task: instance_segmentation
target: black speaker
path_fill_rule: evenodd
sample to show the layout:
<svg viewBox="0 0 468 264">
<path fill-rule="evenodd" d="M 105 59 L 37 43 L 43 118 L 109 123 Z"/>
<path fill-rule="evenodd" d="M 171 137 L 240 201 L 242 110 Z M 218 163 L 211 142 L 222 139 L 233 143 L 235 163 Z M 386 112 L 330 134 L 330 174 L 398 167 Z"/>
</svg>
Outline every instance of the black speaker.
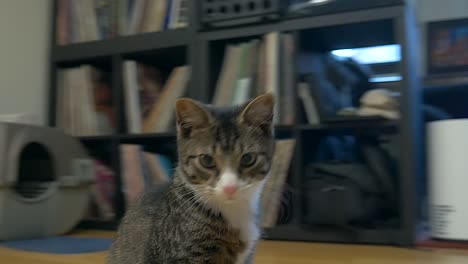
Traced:
<svg viewBox="0 0 468 264">
<path fill-rule="evenodd" d="M 288 7 L 288 0 L 200 0 L 199 5 L 199 15 L 202 29 L 206 30 L 225 27 L 264 22 L 275 20 L 279 19 L 282 13 Z"/>
</svg>

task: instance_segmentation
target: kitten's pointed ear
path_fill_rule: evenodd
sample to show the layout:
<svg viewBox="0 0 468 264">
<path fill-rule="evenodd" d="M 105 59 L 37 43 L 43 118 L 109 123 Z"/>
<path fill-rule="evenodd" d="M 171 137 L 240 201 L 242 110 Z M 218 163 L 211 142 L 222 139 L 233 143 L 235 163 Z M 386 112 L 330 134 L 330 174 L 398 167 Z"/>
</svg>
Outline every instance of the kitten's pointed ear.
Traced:
<svg viewBox="0 0 468 264">
<path fill-rule="evenodd" d="M 257 126 L 265 128 L 271 130 L 274 111 L 275 100 L 273 94 L 263 94 L 254 99 L 249 103 L 245 106 L 240 115 L 240 120 L 245 123 L 251 126 Z"/>
<path fill-rule="evenodd" d="M 204 128 L 209 126 L 212 120 L 212 116 L 205 108 L 202 104 L 195 101 L 191 99 L 185 98 L 181 98 L 176 101 L 176 113 L 177 129 L 183 136 L 188 137 L 193 129 L 199 129 Z"/>
</svg>

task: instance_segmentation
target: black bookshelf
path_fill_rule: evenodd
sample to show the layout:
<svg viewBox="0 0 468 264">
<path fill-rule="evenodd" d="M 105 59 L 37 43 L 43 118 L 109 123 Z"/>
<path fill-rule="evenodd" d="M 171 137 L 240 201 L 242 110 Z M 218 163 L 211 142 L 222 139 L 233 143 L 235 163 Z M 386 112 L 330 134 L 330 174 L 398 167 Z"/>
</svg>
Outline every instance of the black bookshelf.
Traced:
<svg viewBox="0 0 468 264">
<path fill-rule="evenodd" d="M 401 119 L 397 121 L 347 122 L 314 125 L 300 124 L 276 127 L 276 137 L 288 137 L 297 139 L 297 145 L 287 184 L 291 190 L 291 216 L 288 222 L 265 231 L 265 238 L 276 240 L 377 244 L 385 244 L 409 246 L 416 242 L 416 228 L 418 221 L 416 198 L 416 178 L 420 177 L 422 170 L 422 153 L 420 147 L 422 131 L 419 88 L 417 73 L 418 65 L 417 51 L 418 45 L 415 20 L 410 7 L 400 5 L 316 16 L 293 17 L 265 23 L 207 31 L 198 31 L 196 1 L 189 1 L 191 7 L 190 27 L 183 29 L 120 37 L 99 41 L 58 46 L 55 41 L 55 14 L 52 18 L 49 103 L 49 125 L 55 126 L 56 86 L 56 74 L 58 69 L 88 63 L 104 68 L 111 72 L 114 104 L 118 115 L 118 128 L 115 134 L 79 138 L 92 155 L 102 158 L 115 170 L 119 190 L 121 186 L 119 143 L 133 143 L 145 145 L 156 151 L 175 154 L 175 133 L 141 134 L 127 134 L 124 110 L 122 64 L 125 59 L 144 61 L 170 69 L 178 65 L 187 64 L 192 66 L 192 76 L 187 96 L 209 103 L 214 92 L 214 84 L 220 69 L 224 47 L 228 43 L 255 38 L 272 31 L 292 32 L 296 40 L 297 59 L 305 51 L 328 51 L 334 49 L 390 44 L 400 44 L 402 59 L 396 66 L 403 78 L 398 84 L 401 94 Z M 371 133 L 398 134 L 400 151 L 399 164 L 399 225 L 390 229 L 366 229 L 340 230 L 324 227 L 312 229 L 305 226 L 302 222 L 304 164 L 307 150 L 314 137 L 337 133 L 348 134 Z M 115 229 L 125 211 L 123 194 L 119 191 L 116 199 L 117 219 L 111 222 L 85 221 L 80 226 L 108 229 Z M 298 65 L 295 70 L 298 83 L 301 70 Z M 57 11 L 57 1 L 54 1 L 53 14 Z"/>
<path fill-rule="evenodd" d="M 178 47 L 184 47 L 189 45 L 191 35 L 187 29 L 177 29 L 174 30 L 150 33 L 146 33 L 130 36 L 123 36 L 97 41 L 79 43 L 62 46 L 54 51 L 52 58 L 56 63 L 76 62 L 90 60 L 101 57 L 110 57 L 113 55 L 129 55 L 137 53 L 143 53 L 161 50 L 171 50 L 176 51 Z M 172 55 L 177 55 L 174 53 L 169 53 Z"/>
</svg>

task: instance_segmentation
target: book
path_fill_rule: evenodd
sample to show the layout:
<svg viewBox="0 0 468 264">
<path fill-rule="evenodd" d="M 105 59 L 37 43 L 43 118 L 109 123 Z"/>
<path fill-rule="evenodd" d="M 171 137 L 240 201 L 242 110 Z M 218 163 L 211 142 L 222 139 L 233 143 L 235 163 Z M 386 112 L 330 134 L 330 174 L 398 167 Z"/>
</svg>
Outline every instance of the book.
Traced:
<svg viewBox="0 0 468 264">
<path fill-rule="evenodd" d="M 84 65 L 79 67 L 71 68 L 59 71 L 57 82 L 57 102 L 56 115 L 57 119 L 56 126 L 64 130 L 65 133 L 76 136 L 89 136 L 107 134 L 111 134 L 116 128 L 115 112 L 112 100 L 112 93 L 108 79 L 107 74 L 89 65 Z"/>
<path fill-rule="evenodd" d="M 173 112 L 172 105 L 176 99 L 184 95 L 187 89 L 188 79 L 190 75 L 188 67 L 176 67 L 170 75 L 167 82 L 163 84 L 163 73 L 159 70 L 151 66 L 131 61 L 124 62 L 124 73 L 126 104 L 127 125 L 129 133 L 147 133 L 164 132 L 169 130 L 173 119 Z"/>
<path fill-rule="evenodd" d="M 137 63 L 134 61 L 125 61 L 123 66 L 124 68 L 123 72 L 124 74 L 124 91 L 126 103 L 126 109 L 127 128 L 129 133 L 140 133 L 142 130 L 142 125 L 140 104 L 137 75 Z"/>
<path fill-rule="evenodd" d="M 146 0 L 134 0 L 131 4 L 131 11 L 129 19 L 128 17 L 127 28 L 125 34 L 130 35 L 138 33 L 141 31 L 142 23 L 142 22 L 144 18 L 144 12 L 148 1 Z"/>
<path fill-rule="evenodd" d="M 174 105 L 176 100 L 185 94 L 190 76 L 190 66 L 179 66 L 174 69 L 169 76 L 168 80 L 164 86 L 163 91 L 158 102 L 153 107 L 143 125 L 143 132 L 148 133 L 166 132 L 170 130 L 174 117 Z"/>
<path fill-rule="evenodd" d="M 310 86 L 306 83 L 302 82 L 298 84 L 298 95 L 301 101 L 304 108 L 306 114 L 307 122 L 310 124 L 319 124 L 320 122 L 319 116 L 314 99 L 310 91 Z"/>
<path fill-rule="evenodd" d="M 112 134 L 117 128 L 117 123 L 113 100 L 113 94 L 112 89 L 108 75 L 100 71 L 93 67 L 92 74 L 93 90 L 94 100 L 93 104 L 97 122 L 97 134 Z"/>
<path fill-rule="evenodd" d="M 106 39 L 114 36 L 115 30 L 114 31 L 115 25 L 115 16 L 114 12 L 116 12 L 115 7 L 115 1 L 111 0 L 94 0 L 94 6 L 97 23 L 97 31 L 98 39 Z"/>
<path fill-rule="evenodd" d="M 255 87 L 257 88 L 255 96 L 261 95 L 262 94 L 266 92 L 266 80 L 265 82 L 266 76 L 265 68 L 266 66 L 266 58 L 265 51 L 266 53 L 265 46 L 266 46 L 264 41 L 263 41 L 259 43 L 258 54 L 258 59 L 256 75 L 256 83 Z"/>
<path fill-rule="evenodd" d="M 91 212 L 88 217 L 94 219 L 96 218 L 100 220 L 109 221 L 115 219 L 115 197 L 116 191 L 115 174 L 112 169 L 105 165 L 102 161 L 96 160 L 94 163 L 95 178 L 94 183 L 91 187 L 91 195 L 90 204 Z"/>
<path fill-rule="evenodd" d="M 235 46 L 233 45 L 228 45 L 225 49 L 223 63 L 222 61 L 221 71 L 218 78 L 214 95 L 213 100 L 213 104 L 217 106 L 225 104 L 229 101 L 229 89 L 225 87 L 229 86 L 228 71 L 233 67 L 232 64 Z"/>
<path fill-rule="evenodd" d="M 73 14 L 72 15 L 73 20 L 71 22 L 73 25 L 73 42 L 78 42 L 87 41 L 87 37 L 84 20 L 85 20 L 85 16 L 83 4 L 85 4 L 81 1 L 71 1 Z"/>
<path fill-rule="evenodd" d="M 171 29 L 170 26 L 171 18 L 173 10 L 175 0 L 167 0 L 166 11 L 163 25 L 163 29 L 166 30 Z"/>
<path fill-rule="evenodd" d="M 72 105 L 72 128 L 73 128 L 72 132 L 74 136 L 80 136 L 84 134 L 84 128 L 82 120 L 83 119 L 83 115 L 81 103 L 82 102 L 81 91 L 82 84 L 81 81 L 81 76 L 78 68 L 71 71 L 71 83 L 75 83 L 75 85 L 69 85 L 72 87 L 70 93 L 70 101 Z"/>
<path fill-rule="evenodd" d="M 164 77 L 162 72 L 158 69 L 154 67 L 144 64 L 139 63 L 137 67 L 139 98 L 141 113 L 141 117 L 144 122 L 148 117 L 150 112 L 153 107 L 158 101 L 163 90 L 164 86 Z"/>
<path fill-rule="evenodd" d="M 158 159 L 161 166 L 161 168 L 166 178 L 166 180 L 168 180 L 172 178 L 174 169 L 174 165 L 171 161 L 170 158 L 165 155 L 159 154 L 157 154 L 156 157 L 157 161 Z"/>
<path fill-rule="evenodd" d="M 274 123 L 294 124 L 295 120 L 295 83 L 293 63 L 294 55 L 294 40 L 292 34 L 287 34 L 281 35 L 277 32 L 272 32 L 263 36 L 262 41 L 255 38 L 247 42 L 236 44 L 230 44 L 226 46 L 220 73 L 218 77 L 212 104 L 216 106 L 225 106 L 242 104 L 250 99 L 267 92 L 273 94 L 277 98 L 278 102 L 275 106 L 275 116 Z M 280 79 L 280 69 L 284 71 L 289 76 L 284 80 Z M 280 64 L 280 54 L 282 54 L 281 58 L 285 62 Z"/>
<path fill-rule="evenodd" d="M 230 44 L 226 46 L 225 52 L 212 103 L 216 106 L 238 105 L 244 103 L 250 99 L 267 92 L 276 96 L 278 102 L 275 106 L 275 124 L 293 124 L 295 121 L 295 79 L 293 61 L 295 55 L 294 46 L 294 39 L 292 34 L 280 34 L 276 32 L 265 34 L 261 40 L 255 38 L 249 41 L 237 44 Z M 280 78 L 280 70 L 289 76 L 285 78 Z"/>
<path fill-rule="evenodd" d="M 240 56 L 240 60 L 237 66 L 238 67 L 236 80 L 232 98 L 230 105 L 239 105 L 246 102 L 249 97 L 250 80 L 249 63 L 250 50 L 251 46 L 250 43 L 244 43 L 240 45 L 241 52 Z"/>
<path fill-rule="evenodd" d="M 170 161 L 166 156 L 159 154 L 155 154 L 147 152 L 144 152 L 144 157 L 147 164 L 148 164 L 149 170 L 153 179 L 153 184 L 157 185 L 165 183 L 169 181 L 171 175 L 172 165 Z"/>
<path fill-rule="evenodd" d="M 290 33 L 282 33 L 281 36 L 281 77 L 281 88 L 279 92 L 278 102 L 280 111 L 279 110 L 280 115 L 279 120 L 280 124 L 285 125 L 293 125 L 295 122 L 295 89 L 296 91 L 295 78 L 294 68 L 295 60 L 295 45 L 293 35 Z"/>
<path fill-rule="evenodd" d="M 168 13 L 169 18 L 168 21 L 168 28 L 171 29 L 175 29 L 187 27 L 189 23 L 188 19 L 189 19 L 189 5 L 187 0 L 172 0 L 171 3 L 171 8 L 169 12 Z"/>
<path fill-rule="evenodd" d="M 87 33 L 89 34 L 88 40 L 92 41 L 101 39 L 100 35 L 99 37 L 98 19 L 96 11 L 95 3 L 93 2 L 96 0 L 82 0 L 85 2 L 85 6 L 86 18 L 85 20 Z"/>
<path fill-rule="evenodd" d="M 212 103 L 216 106 L 227 106 L 231 104 L 233 99 L 233 92 L 235 88 L 236 83 L 235 83 L 238 75 L 239 65 L 242 51 L 242 47 L 239 45 L 234 46 L 229 46 L 226 48 L 225 57 L 222 68 L 221 73 L 216 86 L 215 96 Z"/>
<path fill-rule="evenodd" d="M 58 11 L 56 15 L 57 24 L 56 25 L 56 40 L 58 45 L 64 45 L 68 43 L 69 41 L 69 24 L 68 26 L 69 21 L 70 13 L 69 15 L 70 7 L 70 0 L 60 0 L 57 2 L 58 6 Z"/>
<path fill-rule="evenodd" d="M 164 29 L 164 24 L 167 10 L 168 0 L 149 0 L 146 7 L 140 32 L 155 32 L 160 31 Z"/>
<path fill-rule="evenodd" d="M 117 21 L 116 23 L 117 27 L 116 32 L 117 30 L 117 35 L 127 35 L 127 29 L 128 31 L 127 23 L 129 15 L 130 5 L 130 0 L 118 0 L 117 5 Z"/>
<path fill-rule="evenodd" d="M 183 28 L 188 26 L 189 22 L 189 1 L 187 0 L 179 0 L 178 3 L 178 10 L 177 19 L 175 23 L 175 28 Z"/>
<path fill-rule="evenodd" d="M 261 94 L 257 92 L 259 89 L 256 85 L 257 80 L 258 76 L 258 67 L 260 56 L 259 51 L 260 53 L 260 49 L 261 41 L 258 39 L 252 39 L 251 44 L 248 61 L 248 68 L 249 88 L 249 93 L 248 98 L 254 98 Z"/>
<path fill-rule="evenodd" d="M 98 40 L 98 35 L 97 22 L 94 7 L 94 0 L 80 0 L 76 7 L 77 7 L 77 16 L 80 29 L 80 41 L 89 41 Z"/>
<path fill-rule="evenodd" d="M 182 28 L 188 25 L 189 14 L 188 9 L 190 4 L 185 0 L 81 0 L 77 1 L 67 0 L 58 0 L 56 19 L 56 43 L 59 45 L 105 39 L 121 35 L 131 35 L 140 33 L 161 31 L 161 30 Z"/>
<path fill-rule="evenodd" d="M 93 71 L 92 67 L 85 65 L 80 68 L 80 80 L 82 84 L 80 89 L 81 93 L 80 99 L 82 99 L 80 105 L 81 109 L 79 111 L 83 112 L 83 117 L 82 121 L 83 131 L 82 135 L 89 136 L 98 134 L 97 125 L 97 117 L 95 113 L 94 104 L 94 84 L 92 79 Z"/>
<path fill-rule="evenodd" d="M 272 32 L 265 35 L 264 39 L 265 43 L 265 92 L 272 93 L 277 99 L 280 95 L 279 86 L 279 63 L 280 41 L 280 34 L 277 32 Z M 280 121 L 280 106 L 276 102 L 274 110 L 274 124 L 278 124 Z"/>
<path fill-rule="evenodd" d="M 239 71 L 233 98 L 232 105 L 237 105 L 245 103 L 251 98 L 255 97 L 257 93 L 254 88 L 253 84 L 255 80 L 257 68 L 257 62 L 259 41 L 258 39 L 254 39 L 249 42 L 245 43 L 241 45 L 242 49 L 242 54 L 241 61 L 239 65 Z"/>
<path fill-rule="evenodd" d="M 56 110 L 55 112 L 56 126 L 60 128 L 65 128 L 66 120 L 65 122 L 66 116 L 66 107 L 67 109 L 65 102 L 66 95 L 65 86 L 65 71 L 61 70 L 58 70 L 57 74 L 56 99 Z"/>
<path fill-rule="evenodd" d="M 80 30 L 78 20 L 77 8 L 76 7 L 79 3 L 76 1 L 69 0 L 69 9 L 68 16 L 69 14 L 68 23 L 68 30 L 69 34 L 68 35 L 68 40 L 67 44 L 72 43 L 80 42 Z"/>
<path fill-rule="evenodd" d="M 99 39 L 97 19 L 96 17 L 94 0 L 84 0 L 80 1 L 70 1 L 69 9 L 68 24 L 72 26 L 68 31 L 72 33 L 72 37 L 69 39 L 69 43 L 78 42 L 91 41 Z"/>
<path fill-rule="evenodd" d="M 168 16 L 168 28 L 171 29 L 177 29 L 179 26 L 179 17 L 180 13 L 179 13 L 181 2 L 181 0 L 173 0 L 169 2 L 171 2 L 170 9 Z"/>
<path fill-rule="evenodd" d="M 79 136 L 82 130 L 81 125 L 81 112 L 79 107 L 80 99 L 77 95 L 80 91 L 80 83 L 79 68 L 69 69 L 66 80 L 66 86 L 68 90 L 68 101 L 70 109 L 69 112 L 70 117 L 69 124 L 69 133 L 74 136 Z"/>
<path fill-rule="evenodd" d="M 266 228 L 275 227 L 277 220 L 284 187 L 288 174 L 294 152 L 295 144 L 296 143 L 295 139 L 283 139 L 276 141 L 276 146 L 271 167 L 270 172 L 261 195 L 260 201 L 263 215 L 262 214 L 261 223 L 262 227 Z"/>
<path fill-rule="evenodd" d="M 140 154 L 141 150 L 141 146 L 137 145 L 129 144 L 124 144 L 120 146 L 120 152 L 122 164 L 121 170 L 123 175 L 122 180 L 123 185 L 122 188 L 125 198 L 126 208 L 131 207 L 139 198 L 144 191 L 145 187 L 144 179 L 143 178 L 142 163 Z"/>
</svg>

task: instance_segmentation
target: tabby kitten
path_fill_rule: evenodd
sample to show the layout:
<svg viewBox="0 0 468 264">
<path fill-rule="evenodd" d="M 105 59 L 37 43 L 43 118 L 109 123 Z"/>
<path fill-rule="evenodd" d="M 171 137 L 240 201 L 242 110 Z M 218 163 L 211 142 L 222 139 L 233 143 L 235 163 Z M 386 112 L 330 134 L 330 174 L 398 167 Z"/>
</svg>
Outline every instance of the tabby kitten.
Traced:
<svg viewBox="0 0 468 264">
<path fill-rule="evenodd" d="M 266 177 L 270 169 L 274 146 L 272 123 L 274 100 L 272 95 L 266 94 L 258 97 L 242 107 L 217 108 L 201 104 L 190 99 L 179 99 L 176 104 L 177 135 L 179 163 L 176 169 L 174 181 L 163 188 L 145 194 L 137 204 L 127 212 L 119 228 L 118 235 L 111 249 L 108 262 L 113 264 L 184 263 L 215 263 L 236 264 L 253 263 L 254 248 L 260 234 L 257 222 L 259 197 Z"/>
</svg>

